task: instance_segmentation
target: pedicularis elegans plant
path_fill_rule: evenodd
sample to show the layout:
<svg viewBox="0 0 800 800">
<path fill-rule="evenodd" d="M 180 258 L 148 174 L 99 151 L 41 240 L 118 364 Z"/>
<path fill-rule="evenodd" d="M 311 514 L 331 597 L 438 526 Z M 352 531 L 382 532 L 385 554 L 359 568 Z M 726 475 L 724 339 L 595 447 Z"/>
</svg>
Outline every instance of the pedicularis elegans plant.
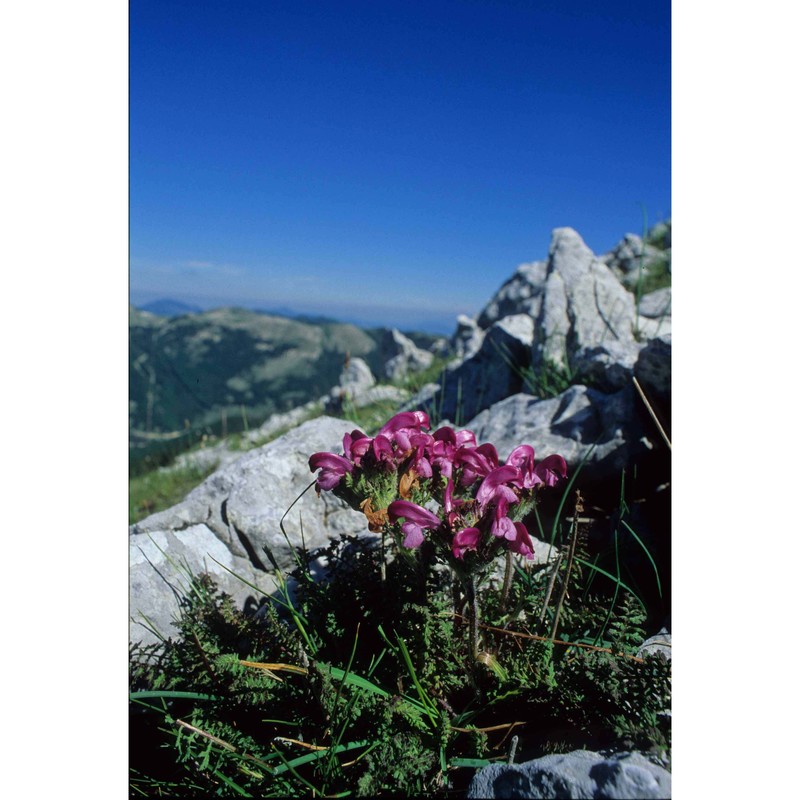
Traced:
<svg viewBox="0 0 800 800">
<path fill-rule="evenodd" d="M 539 490 L 553 486 L 566 476 L 566 462 L 561 455 L 550 455 L 536 464 L 534 448 L 526 443 L 515 447 L 502 465 L 496 449 L 490 442 L 478 446 L 473 432 L 444 426 L 431 433 L 428 415 L 421 411 L 406 411 L 393 416 L 373 438 L 358 430 L 344 434 L 343 453 L 317 452 L 308 459 L 311 472 L 319 471 L 316 483 L 317 492 L 330 491 L 366 515 L 370 531 L 390 534 L 400 553 L 419 549 L 422 562 L 437 559 L 451 567 L 464 586 L 471 608 L 473 654 L 477 654 L 477 602 L 475 598 L 475 580 L 485 573 L 497 555 L 504 551 L 509 563 L 513 553 L 532 560 L 534 546 L 523 520 L 533 510 Z"/>
</svg>

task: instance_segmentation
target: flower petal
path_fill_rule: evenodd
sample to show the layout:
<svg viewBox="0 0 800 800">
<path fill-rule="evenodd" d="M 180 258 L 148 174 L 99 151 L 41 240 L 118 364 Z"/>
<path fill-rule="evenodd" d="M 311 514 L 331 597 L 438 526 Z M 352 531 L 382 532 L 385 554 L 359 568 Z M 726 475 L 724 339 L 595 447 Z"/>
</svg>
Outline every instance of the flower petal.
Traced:
<svg viewBox="0 0 800 800">
<path fill-rule="evenodd" d="M 545 458 L 535 467 L 534 472 L 547 486 L 553 486 L 560 480 L 566 476 L 567 470 L 566 460 L 560 455 L 555 454 Z"/>
<path fill-rule="evenodd" d="M 401 412 L 392 417 L 379 431 L 380 434 L 390 434 L 402 429 L 410 429 L 418 431 L 423 427 L 428 428 L 430 427 L 428 415 L 424 412 L 418 411 L 408 411 L 406 412 Z"/>
<path fill-rule="evenodd" d="M 435 529 L 441 524 L 440 518 L 432 512 L 414 503 L 404 500 L 395 500 L 388 507 L 389 518 L 393 521 L 402 518 L 424 528 Z"/>
<path fill-rule="evenodd" d="M 312 471 L 321 470 L 316 482 L 317 490 L 329 490 L 333 488 L 338 484 L 345 473 L 352 471 L 353 467 L 350 461 L 343 457 L 329 452 L 320 452 L 312 454 L 309 460 L 309 466 Z"/>
<path fill-rule="evenodd" d="M 502 496 L 509 502 L 516 502 L 516 496 L 510 488 L 504 484 L 508 482 L 519 478 L 520 474 L 519 470 L 515 467 L 510 465 L 506 465 L 494 469 L 485 477 L 478 490 L 476 496 L 478 503 L 482 506 L 486 505 L 498 496 Z"/>
<path fill-rule="evenodd" d="M 481 535 L 479 529 L 474 527 L 468 527 L 456 533 L 453 539 L 452 547 L 452 551 L 455 557 L 462 560 L 466 550 L 476 550 Z"/>
<path fill-rule="evenodd" d="M 468 487 L 479 477 L 484 477 L 499 465 L 498 453 L 492 444 L 488 443 L 475 448 L 464 446 L 459 448 L 456 452 L 454 458 L 455 465 L 463 466 L 461 477 L 461 484 Z"/>
<path fill-rule="evenodd" d="M 352 471 L 352 465 L 350 461 L 343 457 L 329 452 L 319 452 L 311 455 L 309 459 L 309 466 L 312 472 L 320 468 L 337 471 L 341 474 Z"/>
<path fill-rule="evenodd" d="M 504 538 L 509 541 L 514 541 L 517 537 L 517 530 L 514 523 L 506 516 L 497 515 L 492 525 L 491 530 L 492 535 L 497 537 Z"/>
<path fill-rule="evenodd" d="M 524 524 L 520 522 L 513 523 L 517 533 L 516 539 L 508 542 L 508 548 L 513 552 L 523 555 L 529 559 L 533 558 L 533 544 L 529 534 Z"/>
<path fill-rule="evenodd" d="M 349 433 L 345 433 L 343 440 L 343 448 L 345 456 L 357 465 L 368 450 L 373 440 L 361 431 L 356 429 Z"/>
<path fill-rule="evenodd" d="M 390 440 L 384 435 L 378 434 L 374 439 L 372 443 L 372 447 L 375 458 L 377 462 L 392 462 L 394 454 Z"/>
<path fill-rule="evenodd" d="M 412 522 L 407 522 L 403 524 L 402 529 L 405 534 L 403 545 L 408 548 L 415 548 L 420 546 L 424 540 L 422 528 L 418 525 Z"/>
</svg>

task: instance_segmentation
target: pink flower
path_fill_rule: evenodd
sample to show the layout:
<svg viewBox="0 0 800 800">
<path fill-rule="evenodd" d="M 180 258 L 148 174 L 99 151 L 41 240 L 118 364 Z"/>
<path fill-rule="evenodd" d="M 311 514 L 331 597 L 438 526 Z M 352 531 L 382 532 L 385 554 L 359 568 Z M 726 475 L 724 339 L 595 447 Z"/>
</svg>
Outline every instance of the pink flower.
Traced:
<svg viewBox="0 0 800 800">
<path fill-rule="evenodd" d="M 401 528 L 405 535 L 403 545 L 408 548 L 415 548 L 422 544 L 424 538 L 423 529 L 434 530 L 441 525 L 441 520 L 436 514 L 414 503 L 404 500 L 395 500 L 388 507 L 389 518 L 395 523 L 400 517 L 406 519 Z"/>
<path fill-rule="evenodd" d="M 520 474 L 520 479 L 514 483 L 520 488 L 529 489 L 543 482 L 541 478 L 535 474 L 534 467 L 534 449 L 528 445 L 520 445 L 513 450 L 506 461 L 506 464 L 519 468 Z"/>
<path fill-rule="evenodd" d="M 425 452 L 424 445 L 420 444 L 417 447 L 411 462 L 411 466 L 421 478 L 431 478 L 433 474 L 432 467 L 429 461 L 425 456 Z"/>
<path fill-rule="evenodd" d="M 512 521 L 507 515 L 509 501 L 504 497 L 499 497 L 494 510 L 494 517 L 491 527 L 491 532 L 493 536 L 503 538 L 509 541 L 515 540 L 517 536 L 517 531 Z"/>
<path fill-rule="evenodd" d="M 368 451 L 372 443 L 372 439 L 359 430 L 355 430 L 350 433 L 345 433 L 343 440 L 343 448 L 345 457 L 349 459 L 355 467 L 361 466 L 361 460 Z"/>
<path fill-rule="evenodd" d="M 520 473 L 516 466 L 506 465 L 494 469 L 485 477 L 476 494 L 476 498 L 480 506 L 484 507 L 501 497 L 508 503 L 516 503 L 518 499 L 514 491 L 507 483 L 519 479 Z"/>
<path fill-rule="evenodd" d="M 516 535 L 515 539 L 509 541 L 508 547 L 511 551 L 524 556 L 529 559 L 533 558 L 533 545 L 529 534 L 523 523 L 519 522 L 512 523 L 516 530 Z"/>
<path fill-rule="evenodd" d="M 477 550 L 477 546 L 481 535 L 479 529 L 474 527 L 468 527 L 456 533 L 453 538 L 452 549 L 453 555 L 458 559 L 463 560 L 464 554 L 467 550 Z"/>
<path fill-rule="evenodd" d="M 428 448 L 429 456 L 433 467 L 438 469 L 439 473 L 448 479 L 452 477 L 454 466 L 453 462 L 459 447 L 475 447 L 475 435 L 470 431 L 461 431 L 457 432 L 449 426 L 444 426 L 436 430 L 431 438 L 431 442 Z"/>
<path fill-rule="evenodd" d="M 461 482 L 462 486 L 469 486 L 480 477 L 485 477 L 500 464 L 496 448 L 492 444 L 488 443 L 474 448 L 464 446 L 460 447 L 455 454 L 454 463 L 462 467 Z"/>
<path fill-rule="evenodd" d="M 373 454 L 377 463 L 383 463 L 391 468 L 395 468 L 394 451 L 391 442 L 385 435 L 379 434 L 372 440 L 372 446 Z"/>
<path fill-rule="evenodd" d="M 335 487 L 340 481 L 344 474 L 352 471 L 353 467 L 350 461 L 343 457 L 329 452 L 319 452 L 312 455 L 309 459 L 309 466 L 312 472 L 321 469 L 321 471 L 316 482 L 318 489 L 329 490 Z"/>
<path fill-rule="evenodd" d="M 425 412 L 417 411 L 409 411 L 407 412 L 401 412 L 392 417 L 379 431 L 380 434 L 389 435 L 393 434 L 401 430 L 419 432 L 422 428 L 429 429 L 430 425 L 428 416 Z"/>
<path fill-rule="evenodd" d="M 566 476 L 567 470 L 566 460 L 560 455 L 554 454 L 543 459 L 534 469 L 535 474 L 543 481 L 546 486 L 554 486 L 558 481 Z"/>
</svg>

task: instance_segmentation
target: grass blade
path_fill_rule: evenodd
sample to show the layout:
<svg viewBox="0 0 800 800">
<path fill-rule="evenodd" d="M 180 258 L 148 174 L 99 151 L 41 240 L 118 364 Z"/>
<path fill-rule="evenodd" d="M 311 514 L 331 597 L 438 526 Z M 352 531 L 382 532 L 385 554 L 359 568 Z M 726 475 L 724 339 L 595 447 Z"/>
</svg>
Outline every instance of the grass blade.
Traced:
<svg viewBox="0 0 800 800">
<path fill-rule="evenodd" d="M 647 613 L 647 607 L 640 597 L 628 586 L 618 578 L 599 567 L 581 558 L 576 556 L 575 560 L 584 566 L 601 574 L 608 578 L 632 595 L 637 601 L 641 605 L 643 610 Z"/>
<path fill-rule="evenodd" d="M 213 695 L 184 691 L 155 690 L 151 691 L 139 691 L 129 693 L 129 700 L 140 700 L 156 698 L 179 699 L 185 699 L 208 700 L 215 701 L 221 699 Z"/>
<path fill-rule="evenodd" d="M 658 588 L 659 596 L 663 599 L 662 589 L 657 566 L 652 556 L 640 538 L 630 526 L 629 524 L 622 519 L 622 524 L 631 534 L 639 544 L 641 546 L 650 562 L 653 567 Z"/>
</svg>

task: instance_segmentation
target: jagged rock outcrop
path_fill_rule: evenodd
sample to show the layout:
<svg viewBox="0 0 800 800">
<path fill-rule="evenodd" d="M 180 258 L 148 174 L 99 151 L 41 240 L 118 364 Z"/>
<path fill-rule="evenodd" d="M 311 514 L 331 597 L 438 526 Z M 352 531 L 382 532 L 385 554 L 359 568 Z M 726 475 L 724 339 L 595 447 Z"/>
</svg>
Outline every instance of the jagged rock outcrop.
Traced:
<svg viewBox="0 0 800 800">
<path fill-rule="evenodd" d="M 363 359 L 352 358 L 345 367 L 340 376 L 339 385 L 321 400 L 326 411 L 338 412 L 349 406 L 355 409 L 361 408 L 376 402 L 401 403 L 408 398 L 408 392 L 400 387 L 376 384 L 376 380 L 369 367 Z M 432 361 L 434 355 L 427 353 Z M 403 369 L 409 368 L 408 363 Z M 404 336 L 395 331 L 400 337 Z"/>
<path fill-rule="evenodd" d="M 653 800 L 671 798 L 671 773 L 637 752 L 622 752 L 607 756 L 592 751 L 580 750 L 566 754 L 550 755 L 519 764 L 493 764 L 478 771 L 472 779 L 467 794 L 467 798 L 532 798 L 537 799 L 564 798 L 634 800 Z"/>
<path fill-rule="evenodd" d="M 385 366 L 385 374 L 389 380 L 400 380 L 406 377 L 411 373 L 420 371 L 430 366 L 434 358 L 433 353 L 418 347 L 413 341 L 396 329 L 391 329 L 385 333 L 382 345 L 382 350 L 388 357 Z"/>
<path fill-rule="evenodd" d="M 478 325 L 484 329 L 506 315 L 526 313 L 534 320 L 535 333 L 531 360 L 534 366 L 546 360 L 565 367 L 570 355 L 580 348 L 595 346 L 607 340 L 626 342 L 633 341 L 634 299 L 606 265 L 592 253 L 575 230 L 569 228 L 557 228 L 553 232 L 547 260 L 522 265 L 490 301 L 478 317 Z"/>
<path fill-rule="evenodd" d="M 554 379 L 567 384 L 584 383 L 599 391 L 614 394 L 629 385 L 648 337 L 669 332 L 669 294 L 663 291 L 641 298 L 637 313 L 635 299 L 605 262 L 593 254 L 575 230 L 560 227 L 553 232 L 548 259 L 521 265 L 484 308 L 474 322 L 462 317 L 452 343 L 455 351 L 464 353 L 460 361 L 447 368 L 442 387 L 428 396 L 415 398 L 430 408 L 436 407 L 445 418 L 464 423 L 499 400 L 522 391 L 541 397 L 551 393 Z"/>
<path fill-rule="evenodd" d="M 463 424 L 483 409 L 500 400 L 522 390 L 525 370 L 529 361 L 529 353 L 533 338 L 533 320 L 524 313 L 505 317 L 492 325 L 483 337 L 478 351 L 472 356 L 447 368 L 443 378 L 444 389 L 437 385 L 427 403 L 430 408 L 434 402 L 441 404 L 441 414 L 459 424 Z M 416 399 L 422 400 L 419 394 Z"/>
</svg>

